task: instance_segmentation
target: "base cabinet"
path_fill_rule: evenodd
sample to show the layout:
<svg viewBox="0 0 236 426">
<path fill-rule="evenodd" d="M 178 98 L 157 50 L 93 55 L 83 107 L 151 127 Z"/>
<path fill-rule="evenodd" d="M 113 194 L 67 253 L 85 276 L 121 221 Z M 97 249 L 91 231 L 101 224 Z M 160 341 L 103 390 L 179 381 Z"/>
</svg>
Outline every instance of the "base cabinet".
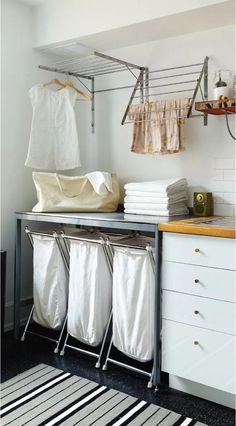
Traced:
<svg viewBox="0 0 236 426">
<path fill-rule="evenodd" d="M 163 322 L 162 345 L 162 370 L 171 374 L 227 392 L 231 393 L 235 393 L 235 384 L 236 370 L 234 353 L 236 342 L 236 337 L 231 335 L 202 329 L 200 328 L 164 320 Z"/>
<path fill-rule="evenodd" d="M 211 389 L 213 394 L 217 394 L 216 402 L 232 406 L 232 398 L 236 392 L 236 305 L 235 301 L 236 287 L 235 258 L 235 241 L 228 238 L 209 237 L 177 234 L 165 232 L 163 238 L 162 291 L 163 298 L 162 319 L 162 371 L 169 373 L 171 378 L 170 383 L 185 383 L 181 390 L 185 390 L 187 383 L 192 383 L 190 387 L 194 389 L 194 384 Z M 196 390 L 192 394 L 214 400 L 207 392 L 198 394 Z M 231 403 L 227 403 L 227 395 L 231 398 Z"/>
</svg>

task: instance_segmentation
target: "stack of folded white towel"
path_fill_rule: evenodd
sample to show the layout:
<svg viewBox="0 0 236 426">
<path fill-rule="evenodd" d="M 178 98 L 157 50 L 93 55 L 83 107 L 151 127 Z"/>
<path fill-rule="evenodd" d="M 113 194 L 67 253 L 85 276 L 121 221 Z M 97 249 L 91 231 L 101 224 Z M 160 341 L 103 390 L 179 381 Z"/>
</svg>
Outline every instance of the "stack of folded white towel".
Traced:
<svg viewBox="0 0 236 426">
<path fill-rule="evenodd" d="M 185 178 L 177 179 L 160 180 L 148 182 L 143 182 L 129 183 L 125 185 L 124 212 L 126 213 L 146 215 L 169 216 L 183 215 L 188 214 L 187 201 L 187 182 Z"/>
</svg>

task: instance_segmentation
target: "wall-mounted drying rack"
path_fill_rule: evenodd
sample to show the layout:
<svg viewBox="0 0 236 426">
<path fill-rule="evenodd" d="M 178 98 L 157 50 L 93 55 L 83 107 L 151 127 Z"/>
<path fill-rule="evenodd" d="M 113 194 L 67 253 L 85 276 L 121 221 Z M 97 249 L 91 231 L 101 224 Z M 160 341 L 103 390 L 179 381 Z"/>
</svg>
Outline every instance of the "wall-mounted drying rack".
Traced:
<svg viewBox="0 0 236 426">
<path fill-rule="evenodd" d="M 203 62 L 149 71 L 147 67 L 145 70 L 145 79 L 142 78 L 141 71 L 132 93 L 124 115 L 121 124 L 132 123 L 134 121 L 126 121 L 130 107 L 137 98 L 141 98 L 141 103 L 150 101 L 150 99 L 155 100 L 160 96 L 163 100 L 163 96 L 169 95 L 176 94 L 189 93 L 188 100 L 189 98 L 189 104 L 186 115 L 186 118 L 204 116 L 204 125 L 207 125 L 207 113 L 192 115 L 192 110 L 199 90 L 201 95 L 202 101 L 208 100 L 208 62 L 209 58 L 206 56 Z M 139 120 L 140 122 L 146 120 L 144 112 L 144 118 Z M 143 97 L 143 86 L 145 86 L 145 94 Z M 203 90 L 201 85 L 203 81 Z M 151 122 L 156 120 L 147 120 Z"/>
<path fill-rule="evenodd" d="M 40 69 L 63 74 L 77 78 L 80 82 L 88 91 L 91 95 L 91 124 L 92 134 L 95 130 L 95 94 L 105 92 L 126 89 L 132 89 L 130 97 L 121 122 L 122 125 L 131 122 L 126 121 L 130 107 L 138 98 L 140 103 L 148 102 L 152 98 L 157 98 L 158 96 L 169 95 L 179 93 L 189 93 L 189 105 L 186 117 L 200 116 L 204 116 L 204 125 L 207 125 L 207 113 L 202 114 L 192 115 L 192 109 L 198 93 L 200 90 L 202 101 L 208 100 L 208 57 L 205 57 L 203 62 L 150 71 L 148 67 L 141 66 L 121 60 L 99 52 L 94 51 L 94 54 L 83 58 L 71 58 L 58 61 L 52 66 L 47 66 L 39 65 Z M 124 71 L 129 71 L 135 79 L 135 84 L 110 88 L 95 90 L 95 79 L 101 76 Z M 84 79 L 90 81 L 90 87 L 85 84 Z M 160 84 L 154 83 L 160 79 Z M 200 84 L 203 82 L 203 90 Z"/>
<path fill-rule="evenodd" d="M 72 58 L 58 61 L 52 66 L 47 66 L 39 65 L 39 68 L 44 70 L 63 74 L 77 78 L 80 82 L 88 91 L 91 95 L 91 124 L 92 134 L 95 130 L 95 94 L 112 90 L 124 89 L 126 87 L 119 87 L 111 89 L 95 90 L 95 79 L 98 77 L 118 72 L 129 71 L 135 78 L 139 82 L 141 78 L 140 75 L 144 78 L 144 73 L 146 68 L 100 53 L 95 51 L 94 54 L 83 58 Z M 90 87 L 85 84 L 84 79 L 89 80 L 90 82 Z M 139 78 L 134 74 L 134 70 L 139 70 Z"/>
</svg>

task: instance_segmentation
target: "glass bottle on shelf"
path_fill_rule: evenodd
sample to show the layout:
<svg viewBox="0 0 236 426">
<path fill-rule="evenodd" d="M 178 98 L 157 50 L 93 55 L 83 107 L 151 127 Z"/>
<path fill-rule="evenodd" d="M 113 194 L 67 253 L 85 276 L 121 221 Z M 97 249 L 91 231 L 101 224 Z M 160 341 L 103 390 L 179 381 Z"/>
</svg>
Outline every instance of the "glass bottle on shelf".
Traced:
<svg viewBox="0 0 236 426">
<path fill-rule="evenodd" d="M 232 97 L 233 93 L 232 80 L 232 75 L 231 71 L 227 70 L 220 70 L 214 73 L 214 89 L 213 91 L 214 95 L 214 99 L 217 100 L 222 98 L 228 98 Z"/>
</svg>

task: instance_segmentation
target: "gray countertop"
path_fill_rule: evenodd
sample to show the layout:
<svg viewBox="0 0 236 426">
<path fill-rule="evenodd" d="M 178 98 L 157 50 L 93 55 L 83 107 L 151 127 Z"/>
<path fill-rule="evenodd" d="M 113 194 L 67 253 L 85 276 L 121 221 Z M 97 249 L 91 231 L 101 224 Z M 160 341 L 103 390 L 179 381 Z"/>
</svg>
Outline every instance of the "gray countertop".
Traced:
<svg viewBox="0 0 236 426">
<path fill-rule="evenodd" d="M 170 217 L 141 215 L 125 214 L 123 212 L 105 213 L 96 212 L 92 213 L 47 213 L 25 212 L 16 212 L 16 217 L 17 219 L 33 221 L 48 222 L 72 224 L 93 226 L 116 227 L 127 229 L 132 229 L 154 231 L 157 225 L 163 223 L 167 223 L 178 220 L 189 218 L 189 216 L 176 216 Z"/>
</svg>

